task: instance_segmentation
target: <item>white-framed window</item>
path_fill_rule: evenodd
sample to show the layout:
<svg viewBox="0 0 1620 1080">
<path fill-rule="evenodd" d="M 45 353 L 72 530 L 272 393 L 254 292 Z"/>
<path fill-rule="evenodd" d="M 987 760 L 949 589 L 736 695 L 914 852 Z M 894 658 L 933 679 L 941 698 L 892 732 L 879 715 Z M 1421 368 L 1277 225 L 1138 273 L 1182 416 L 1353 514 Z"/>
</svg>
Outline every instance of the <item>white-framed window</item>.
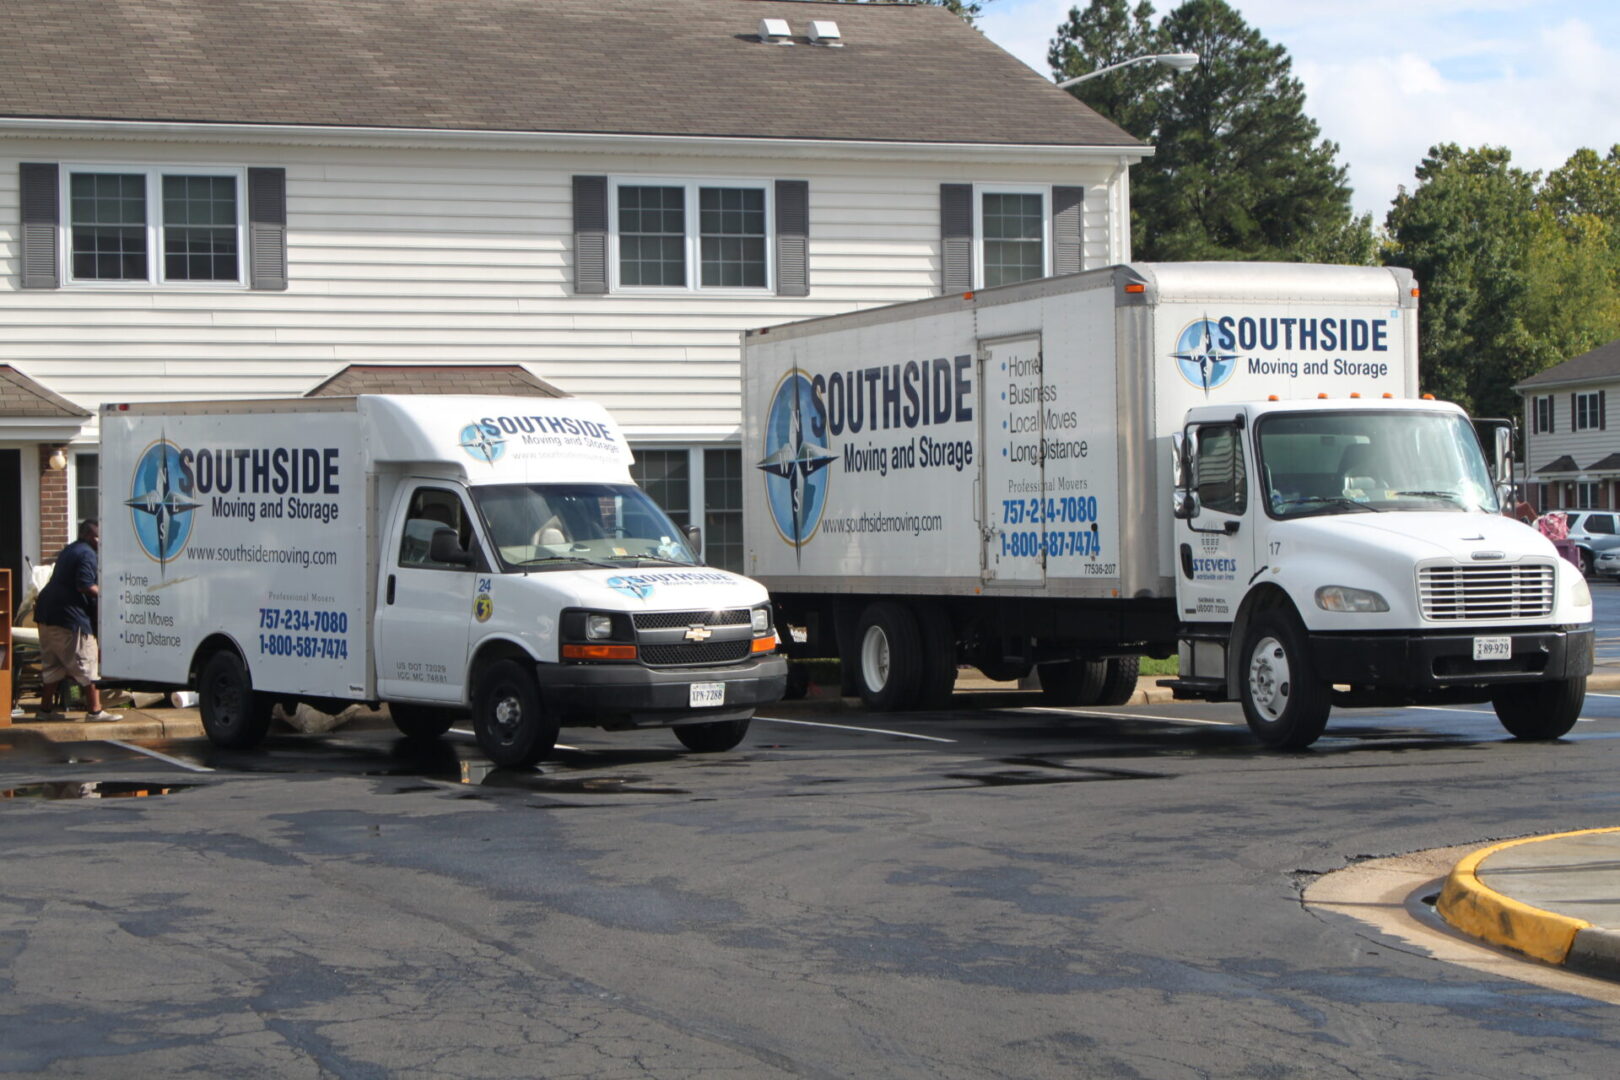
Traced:
<svg viewBox="0 0 1620 1080">
<path fill-rule="evenodd" d="M 1554 397 L 1549 395 L 1534 398 L 1534 433 L 1540 433 L 1554 432 Z"/>
<path fill-rule="evenodd" d="M 703 560 L 709 565 L 737 572 L 743 571 L 741 451 L 734 447 L 697 447 L 633 446 L 635 461 L 630 471 L 637 484 L 684 530 L 696 523 L 702 526 Z M 692 508 L 700 508 L 700 517 Z"/>
<path fill-rule="evenodd" d="M 979 287 L 990 287 L 1043 277 L 1051 274 L 1049 187 L 980 185 L 975 188 L 974 202 L 977 270 L 976 277 Z"/>
<path fill-rule="evenodd" d="M 1574 416 L 1574 431 L 1595 430 L 1604 428 L 1603 405 L 1603 392 L 1586 392 L 1573 394 Z"/>
<path fill-rule="evenodd" d="M 237 168 L 109 165 L 63 165 L 61 172 L 63 217 L 61 262 L 66 285 L 120 286 L 157 284 L 190 287 L 246 287 L 245 169 Z"/>
<path fill-rule="evenodd" d="M 1574 482 L 1574 507 L 1580 509 L 1589 509 L 1599 505 L 1599 482 Z"/>
<path fill-rule="evenodd" d="M 773 288 L 771 260 L 774 238 L 771 184 L 767 181 L 691 180 L 617 176 L 610 181 L 609 252 L 612 288 L 616 291 L 680 291 L 765 292 Z"/>
<path fill-rule="evenodd" d="M 76 535 L 77 523 L 87 519 L 101 519 L 100 478 L 100 456 L 98 451 L 74 451 L 71 458 L 72 470 L 70 477 L 69 535 Z"/>
</svg>

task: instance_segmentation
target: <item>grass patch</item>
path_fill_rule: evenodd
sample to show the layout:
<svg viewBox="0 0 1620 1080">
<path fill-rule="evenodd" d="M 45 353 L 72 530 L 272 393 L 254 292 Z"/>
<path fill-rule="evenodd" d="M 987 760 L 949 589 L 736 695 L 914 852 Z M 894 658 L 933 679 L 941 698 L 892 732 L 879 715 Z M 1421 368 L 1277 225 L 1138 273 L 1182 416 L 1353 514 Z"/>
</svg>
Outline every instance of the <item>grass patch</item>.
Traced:
<svg viewBox="0 0 1620 1080">
<path fill-rule="evenodd" d="M 1141 676 L 1174 676 L 1179 673 L 1177 657 L 1160 659 L 1141 657 L 1139 672 Z"/>
</svg>

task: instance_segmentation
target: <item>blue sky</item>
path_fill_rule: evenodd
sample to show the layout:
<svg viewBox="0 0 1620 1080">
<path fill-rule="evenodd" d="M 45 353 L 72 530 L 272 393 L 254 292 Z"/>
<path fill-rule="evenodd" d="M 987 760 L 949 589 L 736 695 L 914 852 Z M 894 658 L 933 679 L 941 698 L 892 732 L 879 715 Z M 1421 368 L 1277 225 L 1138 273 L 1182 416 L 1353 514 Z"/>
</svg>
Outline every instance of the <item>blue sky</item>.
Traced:
<svg viewBox="0 0 1620 1080">
<path fill-rule="evenodd" d="M 1604 153 L 1620 140 L 1620 0 L 1229 0 L 1251 26 L 1287 49 L 1307 93 L 1307 112 L 1340 148 L 1340 160 L 1348 166 L 1355 207 L 1382 222 L 1399 185 L 1413 186 L 1413 170 L 1430 146 L 1443 142 L 1508 146 L 1517 165 L 1546 172 L 1584 145 Z M 978 24 L 991 39 L 1047 77 L 1046 50 L 1075 0 L 990 0 Z M 1180 0 L 1155 0 L 1161 15 Z"/>
</svg>

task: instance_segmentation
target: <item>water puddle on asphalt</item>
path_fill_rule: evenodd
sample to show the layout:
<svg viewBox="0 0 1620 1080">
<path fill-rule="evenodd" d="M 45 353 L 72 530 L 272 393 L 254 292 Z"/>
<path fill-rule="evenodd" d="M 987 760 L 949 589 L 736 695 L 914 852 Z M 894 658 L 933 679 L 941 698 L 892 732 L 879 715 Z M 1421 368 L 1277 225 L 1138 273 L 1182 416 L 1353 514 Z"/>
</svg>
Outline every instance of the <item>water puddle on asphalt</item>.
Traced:
<svg viewBox="0 0 1620 1080">
<path fill-rule="evenodd" d="M 0 799 L 30 799 L 53 800 L 84 799 L 136 798 L 163 796 L 199 786 L 195 784 L 159 784 L 143 782 L 96 781 L 92 782 L 45 782 L 0 790 Z"/>
</svg>

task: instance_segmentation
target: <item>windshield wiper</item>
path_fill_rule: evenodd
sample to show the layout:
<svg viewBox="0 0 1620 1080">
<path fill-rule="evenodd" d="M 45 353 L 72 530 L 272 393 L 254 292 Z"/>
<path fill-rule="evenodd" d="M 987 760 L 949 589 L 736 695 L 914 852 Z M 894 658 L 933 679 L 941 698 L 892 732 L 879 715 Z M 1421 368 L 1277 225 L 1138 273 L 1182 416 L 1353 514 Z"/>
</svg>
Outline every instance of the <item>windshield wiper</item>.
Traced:
<svg viewBox="0 0 1620 1080">
<path fill-rule="evenodd" d="M 1460 506 L 1467 506 L 1459 492 L 1438 490 L 1401 490 L 1393 493 L 1398 496 L 1406 496 L 1443 499 L 1454 502 Z"/>
<path fill-rule="evenodd" d="M 578 564 L 596 568 L 615 569 L 620 568 L 614 564 L 603 562 L 582 556 L 572 555 L 548 555 L 515 562 L 511 565 L 522 567 L 546 563 L 564 562 Z"/>
<path fill-rule="evenodd" d="M 1294 507 L 1306 505 L 1312 505 L 1324 507 L 1334 506 L 1368 512 L 1381 512 L 1378 508 L 1345 496 L 1305 496 L 1284 501 L 1284 512 Z"/>
<path fill-rule="evenodd" d="M 641 561 L 649 561 L 665 565 L 696 566 L 697 564 L 689 561 L 648 554 L 628 556 L 624 558 Z"/>
</svg>

